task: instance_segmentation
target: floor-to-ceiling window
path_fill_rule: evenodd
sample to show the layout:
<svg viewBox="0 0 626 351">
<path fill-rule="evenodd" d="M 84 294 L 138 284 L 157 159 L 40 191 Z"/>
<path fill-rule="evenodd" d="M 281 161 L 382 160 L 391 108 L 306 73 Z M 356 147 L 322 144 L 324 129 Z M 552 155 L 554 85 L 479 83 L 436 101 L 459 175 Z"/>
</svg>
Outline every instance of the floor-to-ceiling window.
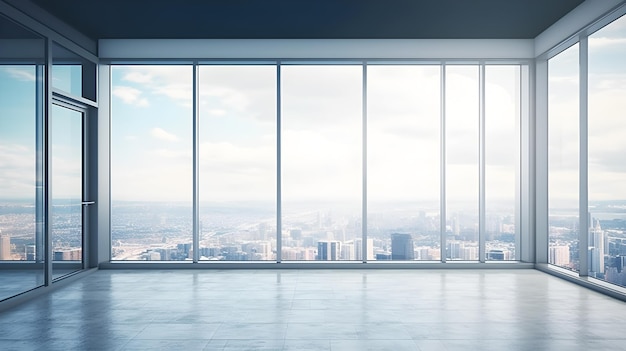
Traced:
<svg viewBox="0 0 626 351">
<path fill-rule="evenodd" d="M 281 70 L 281 129 L 282 225 L 282 260 L 317 260 L 328 261 L 357 259 L 355 247 L 362 237 L 361 222 L 362 190 L 362 109 L 363 69 L 361 65 L 282 65 Z"/>
<path fill-rule="evenodd" d="M 446 247 L 446 258 L 452 260 L 479 260 L 479 132 L 480 128 L 479 115 L 479 65 L 451 65 L 445 67 L 445 165 Z"/>
<path fill-rule="evenodd" d="M 486 65 L 485 70 L 485 85 L 484 89 L 485 109 L 484 133 L 485 153 L 485 216 L 484 231 L 486 246 L 485 250 L 486 260 L 515 260 L 519 234 L 518 204 L 520 197 L 519 175 L 520 163 L 520 108 L 522 95 L 521 88 L 521 65 Z"/>
<path fill-rule="evenodd" d="M 0 301 L 44 284 L 45 254 L 43 224 L 44 219 L 43 198 L 43 131 L 43 109 L 45 41 L 39 36 L 0 16 L 0 40 L 2 44 L 0 51 Z"/>
<path fill-rule="evenodd" d="M 441 260 L 440 213 L 440 133 L 441 67 L 437 65 L 370 65 L 367 69 L 367 181 L 368 214 L 367 218 L 368 252 L 367 259 L 416 260 Z"/>
<path fill-rule="evenodd" d="M 518 217 L 520 146 L 521 64 L 472 64 L 311 62 L 270 62 L 250 63 L 233 61 L 184 65 L 113 65 L 111 70 L 112 120 L 112 260 L 263 261 L 369 261 L 514 260 L 518 258 L 519 228 Z"/>
<path fill-rule="evenodd" d="M 276 127 L 276 65 L 205 65 L 199 67 L 199 122 L 198 126 L 199 142 L 199 260 L 276 260 L 276 158 Z"/>
<path fill-rule="evenodd" d="M 548 262 L 557 266 L 573 270 L 579 270 L 579 214 L 578 210 L 579 176 L 579 59 L 579 46 L 576 44 L 548 60 L 548 175 L 549 231 L 548 235 L 549 243 Z"/>
<path fill-rule="evenodd" d="M 112 66 L 111 72 L 111 255 L 113 260 L 189 260 L 193 240 L 192 233 L 192 167 L 193 77 L 191 65 L 128 65 L 124 66 Z"/>
<path fill-rule="evenodd" d="M 626 15 L 589 36 L 588 83 L 588 201 L 589 225 L 588 232 L 589 252 L 589 276 L 626 287 L 626 209 L 626 119 L 624 113 L 626 107 Z"/>
</svg>

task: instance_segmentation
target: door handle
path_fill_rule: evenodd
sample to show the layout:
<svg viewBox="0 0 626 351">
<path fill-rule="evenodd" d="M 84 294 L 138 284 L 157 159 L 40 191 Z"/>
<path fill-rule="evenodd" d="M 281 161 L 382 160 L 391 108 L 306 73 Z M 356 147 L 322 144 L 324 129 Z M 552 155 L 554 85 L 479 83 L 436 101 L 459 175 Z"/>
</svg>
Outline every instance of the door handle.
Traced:
<svg viewBox="0 0 626 351">
<path fill-rule="evenodd" d="M 95 204 L 95 201 L 84 201 L 83 200 L 82 205 L 86 206 Z"/>
</svg>

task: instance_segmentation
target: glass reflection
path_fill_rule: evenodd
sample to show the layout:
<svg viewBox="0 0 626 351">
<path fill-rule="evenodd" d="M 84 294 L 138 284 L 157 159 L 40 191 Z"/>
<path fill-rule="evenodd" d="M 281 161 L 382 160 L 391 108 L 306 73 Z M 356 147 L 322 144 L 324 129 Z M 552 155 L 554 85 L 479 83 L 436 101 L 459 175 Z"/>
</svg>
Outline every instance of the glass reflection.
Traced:
<svg viewBox="0 0 626 351">
<path fill-rule="evenodd" d="M 36 35 L 5 18 L 0 15 L 0 38 L 3 42 L 0 54 L 0 301 L 42 285 L 44 281 L 43 211 L 42 182 L 42 113 L 44 49 L 44 40 Z"/>
</svg>

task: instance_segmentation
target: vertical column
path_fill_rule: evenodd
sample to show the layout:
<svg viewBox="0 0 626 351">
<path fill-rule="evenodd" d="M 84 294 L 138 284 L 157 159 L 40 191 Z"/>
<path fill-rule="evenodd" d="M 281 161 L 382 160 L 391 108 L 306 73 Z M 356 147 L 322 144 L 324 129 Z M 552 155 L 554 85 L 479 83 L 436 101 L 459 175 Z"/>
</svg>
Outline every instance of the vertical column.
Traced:
<svg viewBox="0 0 626 351">
<path fill-rule="evenodd" d="M 589 268 L 588 252 L 589 250 L 589 237 L 588 198 L 588 141 L 587 137 L 588 133 L 588 96 L 587 92 L 588 88 L 588 36 L 581 36 L 579 40 L 579 247 L 579 272 L 580 276 L 588 276 Z"/>
<path fill-rule="evenodd" d="M 534 181 L 535 227 L 530 229 L 534 229 L 535 237 L 535 263 L 548 263 L 548 243 L 549 223 L 548 218 L 549 214 L 548 197 L 548 116 L 548 62 L 546 58 L 540 58 L 536 60 L 535 71 L 535 112 L 534 125 L 531 117 L 530 132 L 531 141 L 534 134 L 534 151 L 531 143 L 531 155 L 534 154 Z M 529 208 L 532 211 L 533 200 L 531 200 Z M 533 167 L 533 161 L 531 157 L 530 164 Z"/>
<path fill-rule="evenodd" d="M 108 64 L 100 64 L 98 69 L 99 73 L 98 82 L 99 102 L 97 114 L 97 125 L 98 161 L 97 170 L 98 174 L 97 195 L 97 207 L 98 217 L 96 234 L 97 240 L 97 256 L 96 260 L 98 264 L 109 262 L 111 259 L 111 187 L 110 177 L 111 175 L 111 115 L 110 111 L 111 103 L 110 95 L 111 87 L 111 66 Z"/>
<path fill-rule="evenodd" d="M 36 180 L 35 199 L 36 227 L 35 250 L 35 261 L 38 263 L 45 263 L 46 255 L 45 208 L 44 204 L 45 198 L 44 166 L 45 154 L 45 135 L 44 120 L 46 112 L 47 70 L 45 62 L 36 64 L 36 99 L 36 120 L 35 124 L 36 128 L 35 132 L 36 134 L 35 140 L 36 144 L 36 172 L 35 176 Z"/>
<path fill-rule="evenodd" d="M 277 209 L 276 213 L 277 217 L 276 227 L 277 243 L 277 250 L 276 259 L 277 263 L 281 263 L 282 259 L 282 191 L 281 185 L 282 181 L 281 168 L 281 142 L 282 138 L 281 133 L 281 70 L 281 62 L 277 62 L 277 99 L 276 103 L 277 109 L 276 108 L 277 128 L 277 161 L 276 165 L 277 195 L 277 202 L 276 200 Z"/>
<path fill-rule="evenodd" d="M 440 238 L 441 246 L 440 248 L 441 262 L 445 263 L 447 258 L 446 251 L 446 173 L 446 153 L 445 140 L 446 125 L 445 121 L 446 111 L 446 94 L 445 96 L 446 88 L 445 84 L 446 78 L 446 66 L 445 63 L 441 65 L 440 82 L 440 161 Z"/>
<path fill-rule="evenodd" d="M 363 76 L 362 99 L 362 114 L 363 118 L 362 125 L 363 130 L 362 143 L 362 252 L 362 259 L 363 263 L 367 263 L 367 66 L 365 62 L 363 62 Z"/>
<path fill-rule="evenodd" d="M 52 46 L 53 44 L 51 39 L 46 39 L 46 50 L 45 86 L 45 91 L 43 125 L 43 167 L 44 173 L 43 178 L 44 200 L 43 204 L 44 214 L 44 220 L 45 256 L 45 285 L 48 286 L 52 284 L 52 261 L 53 257 L 52 250 L 52 229 L 50 225 L 50 221 L 52 212 L 52 206 L 51 202 L 52 194 L 50 183 L 51 156 L 49 146 L 49 127 L 50 115 L 52 104 L 52 91 L 51 87 L 52 81 Z"/>
<path fill-rule="evenodd" d="M 522 217 L 522 209 L 528 203 L 526 195 L 529 190 L 526 176 L 522 174 L 522 169 L 528 172 L 529 166 L 527 159 L 528 136 L 527 132 L 529 100 L 528 97 L 528 78 L 529 72 L 527 64 L 522 64 L 519 68 L 518 80 L 516 83 L 517 95 L 516 104 L 516 119 L 515 123 L 516 127 L 517 148 L 516 152 L 517 158 L 516 167 L 516 181 L 515 185 L 516 189 L 515 206 L 515 255 L 514 259 L 518 261 L 522 260 L 522 252 L 527 251 L 522 249 L 522 228 L 527 228 L 528 219 Z M 526 231 L 529 235 L 530 231 Z M 523 241 L 528 243 L 528 240 Z"/>
<path fill-rule="evenodd" d="M 199 216 L 199 107 L 198 95 L 199 75 L 197 62 L 193 63 L 193 77 L 192 81 L 193 87 L 192 109 L 193 113 L 192 134 L 192 146 L 193 150 L 192 154 L 193 172 L 192 178 L 193 184 L 192 208 L 193 232 L 193 241 L 192 245 L 193 249 L 193 263 L 198 263 L 200 255 L 199 239 L 200 235 Z"/>
<path fill-rule="evenodd" d="M 479 66 L 479 262 L 484 263 L 486 258 L 486 247 L 485 228 L 486 216 L 485 179 L 485 66 L 483 62 Z"/>
</svg>

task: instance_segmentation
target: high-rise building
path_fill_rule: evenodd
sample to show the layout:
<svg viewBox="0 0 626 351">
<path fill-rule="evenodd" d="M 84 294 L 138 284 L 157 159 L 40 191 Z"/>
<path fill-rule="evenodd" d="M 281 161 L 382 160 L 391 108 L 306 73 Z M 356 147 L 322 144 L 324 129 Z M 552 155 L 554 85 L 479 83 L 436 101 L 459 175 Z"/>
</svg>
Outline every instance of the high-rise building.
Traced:
<svg viewBox="0 0 626 351">
<path fill-rule="evenodd" d="M 592 219 L 593 223 L 593 226 L 589 228 L 589 239 L 590 271 L 596 274 L 603 275 L 605 269 L 604 254 L 605 256 L 604 248 L 605 240 L 604 236 L 604 232 L 600 225 L 600 221 L 596 219 Z"/>
<path fill-rule="evenodd" d="M 410 234 L 395 233 L 391 234 L 392 260 L 414 260 L 415 258 L 414 247 L 412 237 Z"/>
<path fill-rule="evenodd" d="M 319 241 L 318 244 L 317 260 L 339 260 L 341 252 L 341 242 L 337 241 Z"/>
<path fill-rule="evenodd" d="M 11 260 L 11 245 L 10 236 L 6 234 L 2 234 L 0 230 L 0 260 Z"/>
<path fill-rule="evenodd" d="M 569 246 L 565 245 L 559 246 L 551 246 L 549 249 L 549 263 L 559 266 L 563 267 L 564 266 L 568 266 L 570 263 L 570 250 Z"/>
<path fill-rule="evenodd" d="M 361 238 L 359 238 L 354 240 L 355 250 L 355 259 L 358 260 L 363 260 L 362 244 L 363 242 Z M 366 259 L 369 260 L 374 260 L 375 256 L 374 255 L 374 243 L 373 239 L 367 239 L 367 252 Z"/>
</svg>

